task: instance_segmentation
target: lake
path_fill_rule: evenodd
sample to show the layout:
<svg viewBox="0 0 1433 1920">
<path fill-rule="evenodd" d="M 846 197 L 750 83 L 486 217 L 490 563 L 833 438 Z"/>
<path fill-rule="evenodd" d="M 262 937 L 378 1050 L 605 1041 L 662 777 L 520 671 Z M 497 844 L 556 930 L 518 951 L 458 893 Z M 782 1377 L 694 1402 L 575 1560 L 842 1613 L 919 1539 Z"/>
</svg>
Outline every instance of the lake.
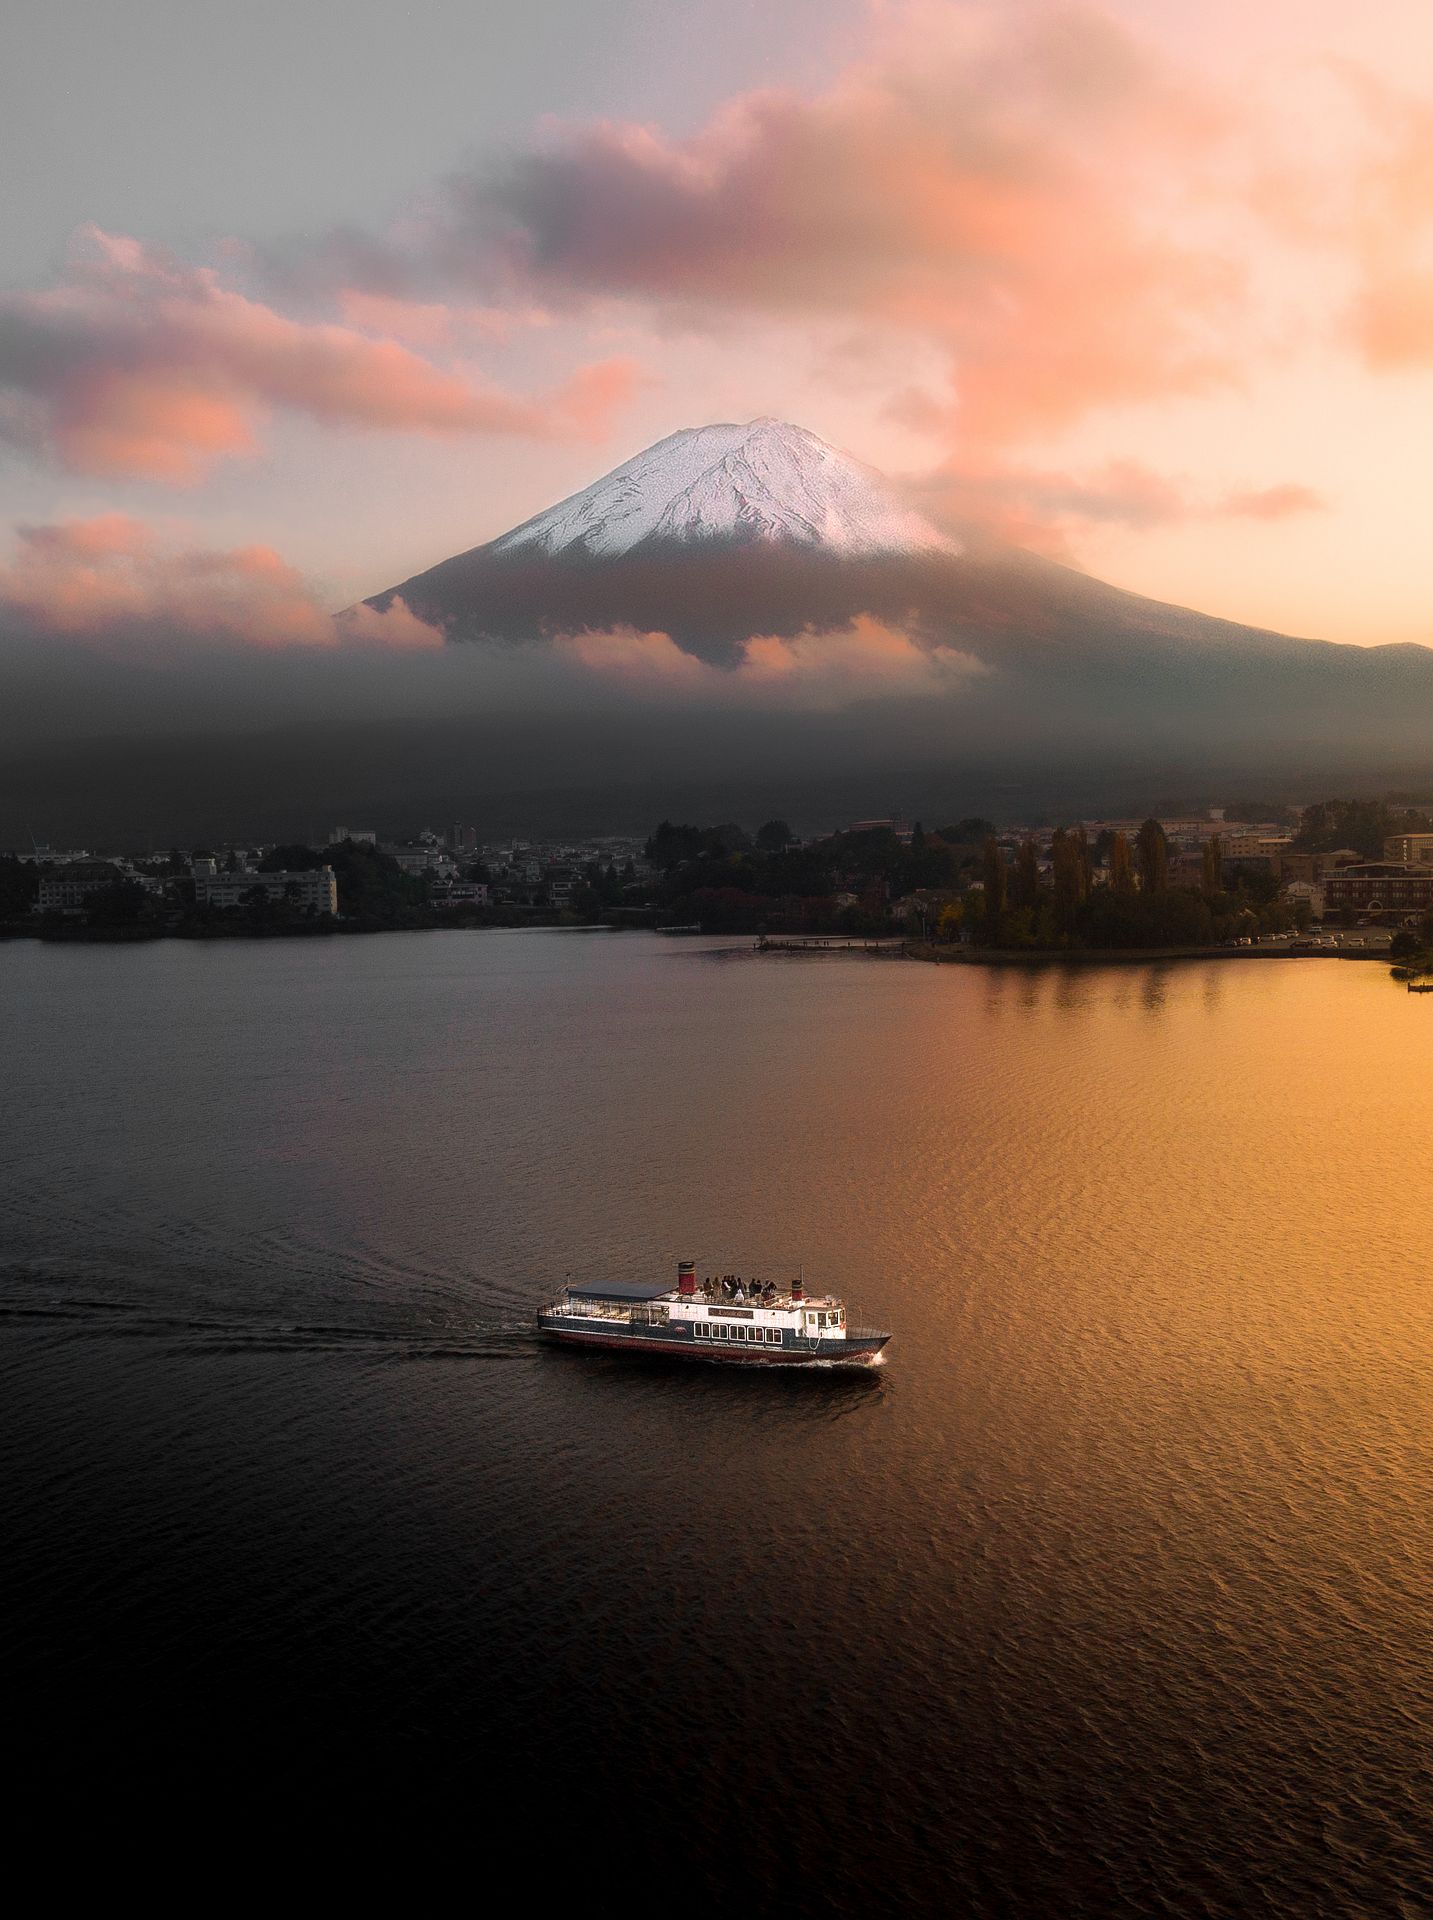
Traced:
<svg viewBox="0 0 1433 1920">
<path fill-rule="evenodd" d="M 5 1175 L 0 1212 L 0 1476 L 12 1684 L 7 1730 L 38 1794 L 129 1796 L 174 1816 L 215 1801 L 243 1818 L 384 1804 L 507 1847 L 521 1835 L 635 1913 L 648 1901 L 790 1913 L 1423 1915 L 1433 1910 L 1429 1743 L 1433 1725 L 1433 1191 L 1426 1171 L 1433 1009 L 1372 965 L 1280 961 L 1004 971 L 849 958 L 756 957 L 745 942 L 548 933 L 423 933 L 310 942 L 0 947 Z M 884 1367 L 855 1379 L 671 1365 L 539 1346 L 532 1314 L 566 1275 L 662 1277 L 685 1255 L 710 1270 L 807 1277 L 895 1332 Z"/>
</svg>

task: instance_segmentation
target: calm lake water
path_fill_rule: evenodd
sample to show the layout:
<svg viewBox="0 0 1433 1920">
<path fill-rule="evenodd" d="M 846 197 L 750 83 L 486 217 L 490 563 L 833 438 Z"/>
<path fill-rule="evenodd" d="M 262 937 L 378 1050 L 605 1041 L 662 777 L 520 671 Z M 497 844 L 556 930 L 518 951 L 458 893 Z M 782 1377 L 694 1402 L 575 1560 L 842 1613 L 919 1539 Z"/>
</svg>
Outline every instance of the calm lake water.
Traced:
<svg viewBox="0 0 1433 1920">
<path fill-rule="evenodd" d="M 1010 973 L 848 959 L 755 958 L 743 944 L 547 934 L 407 934 L 309 943 L 0 948 L 5 1174 L 0 1212 L 0 1494 L 12 1681 L 6 1733 L 41 1794 L 135 1793 L 171 1815 L 207 1800 L 241 1818 L 364 1803 L 411 1806 L 478 1845 L 546 1847 L 627 1908 L 735 1903 L 787 1913 L 1427 1915 L 1433 1908 L 1433 1182 L 1433 1002 L 1404 994 L 1379 966 L 1295 961 Z M 884 1369 L 859 1380 L 723 1372 L 540 1348 L 531 1315 L 564 1274 L 663 1276 L 683 1254 L 719 1271 L 808 1272 L 896 1333 Z"/>
</svg>

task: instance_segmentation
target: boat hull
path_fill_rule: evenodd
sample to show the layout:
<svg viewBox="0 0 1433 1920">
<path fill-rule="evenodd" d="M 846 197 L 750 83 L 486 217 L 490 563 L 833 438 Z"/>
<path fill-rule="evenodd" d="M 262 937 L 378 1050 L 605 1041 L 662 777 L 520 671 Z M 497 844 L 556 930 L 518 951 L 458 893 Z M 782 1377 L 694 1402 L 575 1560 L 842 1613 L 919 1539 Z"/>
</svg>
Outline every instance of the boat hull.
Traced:
<svg viewBox="0 0 1433 1920">
<path fill-rule="evenodd" d="M 706 1364 L 754 1367 L 867 1367 L 877 1364 L 890 1336 L 885 1333 L 862 1334 L 839 1340 L 814 1341 L 767 1347 L 700 1343 L 689 1337 L 655 1335 L 575 1326 L 558 1316 L 538 1315 L 539 1332 L 562 1345 L 682 1359 Z"/>
</svg>

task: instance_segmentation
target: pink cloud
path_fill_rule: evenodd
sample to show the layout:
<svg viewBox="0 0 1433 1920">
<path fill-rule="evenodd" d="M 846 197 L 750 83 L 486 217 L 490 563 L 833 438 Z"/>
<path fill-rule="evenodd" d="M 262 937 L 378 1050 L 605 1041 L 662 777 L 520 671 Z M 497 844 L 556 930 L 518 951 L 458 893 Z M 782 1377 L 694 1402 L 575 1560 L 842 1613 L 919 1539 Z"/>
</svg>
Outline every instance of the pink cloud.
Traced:
<svg viewBox="0 0 1433 1920">
<path fill-rule="evenodd" d="M 1218 498 L 1205 497 L 1187 483 L 1134 460 L 1115 460 L 1084 474 L 1007 465 L 952 462 L 920 485 L 921 504 L 947 523 L 1067 559 L 1078 530 L 1099 526 L 1121 526 L 1137 530 L 1231 518 L 1273 521 L 1324 508 L 1327 503 L 1315 490 L 1292 482 L 1229 492 Z"/>
<path fill-rule="evenodd" d="M 1374 135 L 1361 165 L 1352 170 L 1349 214 L 1352 244 L 1359 263 L 1359 282 L 1349 321 L 1354 339 L 1369 365 L 1383 372 L 1433 364 L 1433 104 L 1375 79 L 1366 72 L 1345 67 L 1342 75 L 1363 103 Z"/>
<path fill-rule="evenodd" d="M 557 132 L 544 149 L 515 156 L 498 172 L 451 183 L 447 220 L 430 245 L 441 269 L 557 302 L 618 296 L 694 317 L 749 308 L 785 317 L 834 314 L 922 332 L 947 348 L 959 402 L 949 423 L 965 444 L 998 445 L 1063 426 L 1095 407 L 1197 391 L 1234 378 L 1239 359 L 1229 334 L 1244 288 L 1228 252 L 1179 218 L 1225 133 L 1224 117 L 1108 18 L 1087 9 L 922 17 L 921 32 L 850 69 L 833 88 L 812 98 L 773 90 L 739 97 L 686 140 L 623 122 Z"/>
<path fill-rule="evenodd" d="M 123 650 L 146 649 L 157 640 L 185 637 L 264 647 L 335 645 L 334 627 L 297 571 L 270 548 L 258 546 L 223 551 L 167 548 L 153 529 L 127 516 L 111 513 L 89 520 L 20 529 L 15 559 L 0 568 L 0 608 L 11 621 L 46 636 L 78 638 Z"/>
<path fill-rule="evenodd" d="M 412 612 L 401 596 L 395 595 L 389 605 L 381 611 L 362 602 L 335 617 L 342 644 L 402 651 L 429 651 L 443 647 L 447 643 L 441 630 L 425 622 Z"/>
<path fill-rule="evenodd" d="M 19 528 L 14 558 L 0 565 L 0 620 L 38 639 L 73 639 L 117 654 L 156 657 L 213 645 L 261 649 L 332 648 L 343 643 L 386 650 L 441 647 L 443 636 L 417 619 L 398 598 L 383 615 L 363 606 L 335 621 L 301 573 L 269 547 L 259 545 L 223 550 L 188 546 L 127 515 L 111 513 L 89 519 Z"/>
<path fill-rule="evenodd" d="M 0 296 L 0 435 L 44 450 L 70 471 L 181 483 L 197 478 L 215 459 L 251 449 L 258 424 L 274 409 L 292 412 L 334 426 L 455 436 L 477 434 L 588 438 L 601 434 L 637 377 L 630 362 L 613 360 L 580 368 L 562 388 L 541 398 L 522 398 L 443 369 L 393 339 L 373 339 L 349 326 L 301 323 L 222 285 L 213 271 L 179 266 L 132 240 L 90 231 L 59 287 Z"/>
<path fill-rule="evenodd" d="M 1272 521 L 1324 509 L 1328 503 L 1316 490 L 1294 483 L 1282 483 L 1259 489 L 1236 491 L 1226 496 L 1215 511 L 1233 517 Z"/>
<path fill-rule="evenodd" d="M 792 637 L 751 635 L 743 644 L 737 665 L 729 669 L 709 665 L 680 649 L 668 634 L 622 628 L 557 636 L 553 643 L 557 659 L 595 678 L 658 697 L 674 696 L 722 705 L 755 703 L 829 708 L 860 699 L 947 691 L 987 671 L 982 662 L 951 647 L 931 644 L 863 614 L 841 629 L 811 630 Z"/>
<path fill-rule="evenodd" d="M 336 296 L 344 323 L 365 332 L 376 333 L 416 348 L 434 350 L 449 348 L 467 340 L 506 341 L 521 328 L 547 326 L 550 317 L 538 307 L 519 310 L 490 307 L 452 305 L 442 302 L 421 302 L 350 288 L 341 288 Z"/>
<path fill-rule="evenodd" d="M 593 673 L 620 680 L 657 684 L 676 689 L 698 687 L 710 670 L 690 654 L 683 652 L 667 634 L 624 627 L 556 636 L 553 643 L 560 653 Z"/>
</svg>

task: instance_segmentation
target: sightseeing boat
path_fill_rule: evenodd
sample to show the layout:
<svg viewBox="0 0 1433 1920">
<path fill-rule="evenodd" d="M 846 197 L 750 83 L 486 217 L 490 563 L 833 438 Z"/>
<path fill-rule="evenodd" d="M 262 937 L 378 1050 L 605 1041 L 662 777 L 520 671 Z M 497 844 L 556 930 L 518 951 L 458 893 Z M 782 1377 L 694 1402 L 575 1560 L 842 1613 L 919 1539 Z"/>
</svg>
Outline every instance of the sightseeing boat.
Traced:
<svg viewBox="0 0 1433 1920">
<path fill-rule="evenodd" d="M 830 1294 L 808 1295 L 801 1279 L 787 1287 L 733 1275 L 697 1276 L 694 1261 L 681 1261 L 676 1284 L 636 1282 L 568 1282 L 559 1298 L 537 1313 L 539 1332 L 568 1345 L 627 1350 L 712 1362 L 773 1366 L 870 1366 L 878 1363 L 890 1332 L 849 1326 L 844 1302 Z"/>
</svg>

